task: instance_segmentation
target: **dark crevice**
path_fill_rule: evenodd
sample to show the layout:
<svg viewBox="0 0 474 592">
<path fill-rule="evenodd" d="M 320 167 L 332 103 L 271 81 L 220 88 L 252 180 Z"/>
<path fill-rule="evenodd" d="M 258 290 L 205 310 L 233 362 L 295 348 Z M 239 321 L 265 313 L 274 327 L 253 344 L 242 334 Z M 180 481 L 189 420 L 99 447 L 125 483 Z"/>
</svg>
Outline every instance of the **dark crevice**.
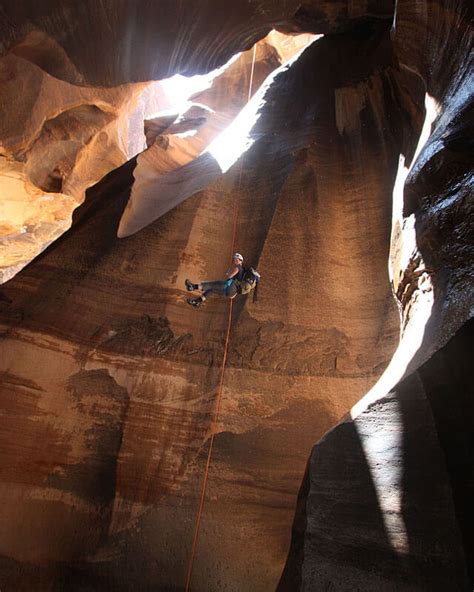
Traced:
<svg viewBox="0 0 474 592">
<path fill-rule="evenodd" d="M 473 504 L 474 494 L 474 367 L 471 354 L 474 350 L 474 320 L 470 320 L 463 326 L 449 343 L 420 368 L 419 373 L 433 412 L 440 442 L 444 453 L 451 484 L 458 525 L 461 531 L 471 585 L 474 589 L 474 508 Z"/>
</svg>

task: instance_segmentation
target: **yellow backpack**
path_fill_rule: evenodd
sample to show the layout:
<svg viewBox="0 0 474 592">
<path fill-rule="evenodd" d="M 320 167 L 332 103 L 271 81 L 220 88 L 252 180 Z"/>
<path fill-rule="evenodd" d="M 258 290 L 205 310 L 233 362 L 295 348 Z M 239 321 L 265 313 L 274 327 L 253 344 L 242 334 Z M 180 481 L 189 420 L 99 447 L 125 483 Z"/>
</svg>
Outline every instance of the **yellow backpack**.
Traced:
<svg viewBox="0 0 474 592">
<path fill-rule="evenodd" d="M 243 271 L 242 278 L 236 281 L 240 294 L 248 294 L 257 287 L 261 277 L 259 273 L 252 267 L 244 268 Z M 254 295 L 254 301 L 256 298 Z"/>
</svg>

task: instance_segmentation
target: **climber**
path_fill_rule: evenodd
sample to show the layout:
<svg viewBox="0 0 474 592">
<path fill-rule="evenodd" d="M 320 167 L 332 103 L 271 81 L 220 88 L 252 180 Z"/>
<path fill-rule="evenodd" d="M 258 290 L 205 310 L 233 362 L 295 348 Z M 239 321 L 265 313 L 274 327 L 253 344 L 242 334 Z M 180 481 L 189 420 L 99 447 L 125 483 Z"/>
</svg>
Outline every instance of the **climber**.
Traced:
<svg viewBox="0 0 474 592">
<path fill-rule="evenodd" d="M 232 299 L 238 294 L 247 294 L 257 286 L 260 276 L 257 271 L 252 268 L 243 268 L 243 256 L 239 253 L 235 253 L 232 258 L 232 264 L 226 272 L 226 280 L 220 280 L 195 284 L 188 279 L 185 280 L 185 286 L 188 291 L 200 290 L 202 293 L 200 297 L 186 299 L 191 306 L 198 307 L 212 294 L 217 294 Z"/>
</svg>

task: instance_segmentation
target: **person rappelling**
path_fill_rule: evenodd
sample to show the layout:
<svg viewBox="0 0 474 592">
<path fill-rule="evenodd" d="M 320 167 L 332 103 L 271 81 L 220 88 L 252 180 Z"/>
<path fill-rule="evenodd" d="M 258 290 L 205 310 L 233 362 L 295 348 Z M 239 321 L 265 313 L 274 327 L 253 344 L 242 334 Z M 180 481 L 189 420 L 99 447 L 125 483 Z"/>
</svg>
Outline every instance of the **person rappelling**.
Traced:
<svg viewBox="0 0 474 592">
<path fill-rule="evenodd" d="M 202 305 L 210 295 L 215 294 L 223 296 L 232 299 L 239 294 L 247 294 L 254 290 L 254 303 L 256 300 L 257 287 L 260 279 L 260 274 L 252 267 L 247 268 L 243 266 L 243 256 L 239 253 L 235 253 L 232 257 L 232 263 L 225 275 L 227 279 L 214 281 L 207 281 L 195 284 L 188 279 L 185 280 L 185 287 L 189 292 L 197 290 L 202 291 L 201 296 L 187 299 L 188 304 L 194 307 L 198 307 Z"/>
</svg>

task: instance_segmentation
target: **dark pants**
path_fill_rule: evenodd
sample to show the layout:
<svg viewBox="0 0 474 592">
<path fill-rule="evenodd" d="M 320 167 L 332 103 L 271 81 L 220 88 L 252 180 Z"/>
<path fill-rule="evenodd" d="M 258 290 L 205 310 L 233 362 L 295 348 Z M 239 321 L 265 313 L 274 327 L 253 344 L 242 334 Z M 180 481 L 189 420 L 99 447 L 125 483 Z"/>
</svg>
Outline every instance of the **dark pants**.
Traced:
<svg viewBox="0 0 474 592">
<path fill-rule="evenodd" d="M 217 280 L 219 281 L 206 282 L 202 282 L 201 284 L 203 292 L 202 296 L 206 299 L 212 294 L 216 294 L 230 298 L 234 297 L 237 293 L 237 287 L 234 281 L 228 287 L 227 280 Z"/>
</svg>

